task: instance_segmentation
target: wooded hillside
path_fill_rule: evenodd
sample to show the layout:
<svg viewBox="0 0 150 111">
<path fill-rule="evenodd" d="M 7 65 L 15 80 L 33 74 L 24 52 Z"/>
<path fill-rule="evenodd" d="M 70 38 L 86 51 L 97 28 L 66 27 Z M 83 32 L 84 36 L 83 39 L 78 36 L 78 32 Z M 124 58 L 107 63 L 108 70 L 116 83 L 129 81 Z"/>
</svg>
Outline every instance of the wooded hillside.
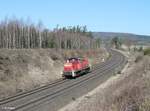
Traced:
<svg viewBox="0 0 150 111">
<path fill-rule="evenodd" d="M 25 48 L 25 49 L 34 48 L 49 48 L 68 49 L 92 49 L 99 48 L 100 46 L 100 39 L 95 39 L 92 37 L 92 33 L 88 31 L 87 30 L 86 26 L 75 26 L 65 27 L 59 28 L 58 26 L 52 30 L 50 30 L 46 28 L 44 28 L 41 22 L 35 25 L 36 24 L 26 22 L 22 20 L 14 19 L 6 19 L 0 22 L 0 48 L 16 49 L 20 49 Z"/>
</svg>

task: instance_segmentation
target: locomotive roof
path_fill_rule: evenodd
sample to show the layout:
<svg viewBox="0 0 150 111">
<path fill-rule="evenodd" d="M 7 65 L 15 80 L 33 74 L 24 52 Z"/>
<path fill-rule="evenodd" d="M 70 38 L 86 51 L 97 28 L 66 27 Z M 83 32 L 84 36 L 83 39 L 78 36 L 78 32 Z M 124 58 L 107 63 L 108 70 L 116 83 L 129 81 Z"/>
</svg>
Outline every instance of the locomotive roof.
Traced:
<svg viewBox="0 0 150 111">
<path fill-rule="evenodd" d="M 72 59 L 76 60 L 79 60 L 84 58 L 82 57 L 73 57 L 71 58 L 66 59 L 69 60 L 74 60 Z"/>
</svg>

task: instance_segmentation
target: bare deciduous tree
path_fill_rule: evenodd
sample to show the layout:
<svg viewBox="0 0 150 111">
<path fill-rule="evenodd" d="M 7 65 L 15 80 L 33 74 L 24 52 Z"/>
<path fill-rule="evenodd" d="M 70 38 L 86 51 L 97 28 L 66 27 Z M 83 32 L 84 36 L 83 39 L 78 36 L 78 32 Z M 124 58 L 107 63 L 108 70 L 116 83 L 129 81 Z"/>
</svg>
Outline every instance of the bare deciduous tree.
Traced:
<svg viewBox="0 0 150 111">
<path fill-rule="evenodd" d="M 85 26 L 81 27 L 81 26 L 73 26 L 59 28 L 58 24 L 57 27 L 52 31 L 48 30 L 50 29 L 43 28 L 43 26 L 42 22 L 39 22 L 38 25 L 35 25 L 31 23 L 27 23 L 22 20 L 12 19 L 5 19 L 5 20 L 0 22 L 0 48 L 7 48 L 12 49 L 17 48 L 15 49 L 30 48 L 46 48 L 73 49 L 84 49 L 99 48 L 100 46 L 100 39 L 95 39 L 92 37 L 92 33 L 87 31 L 87 27 Z"/>
</svg>

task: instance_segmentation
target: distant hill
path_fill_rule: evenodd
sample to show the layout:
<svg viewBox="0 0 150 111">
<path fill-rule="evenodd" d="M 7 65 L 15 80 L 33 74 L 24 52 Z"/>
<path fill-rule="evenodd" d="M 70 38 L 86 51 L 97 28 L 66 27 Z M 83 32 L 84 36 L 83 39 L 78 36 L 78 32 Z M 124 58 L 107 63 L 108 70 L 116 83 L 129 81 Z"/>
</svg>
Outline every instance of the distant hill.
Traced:
<svg viewBox="0 0 150 111">
<path fill-rule="evenodd" d="M 119 37 L 124 39 L 128 39 L 134 41 L 135 41 L 139 44 L 150 44 L 150 36 L 144 35 L 140 35 L 129 33 L 123 33 L 109 32 L 93 32 L 93 36 L 97 38 L 101 38 L 103 41 L 107 41 L 113 38 L 114 37 Z"/>
</svg>

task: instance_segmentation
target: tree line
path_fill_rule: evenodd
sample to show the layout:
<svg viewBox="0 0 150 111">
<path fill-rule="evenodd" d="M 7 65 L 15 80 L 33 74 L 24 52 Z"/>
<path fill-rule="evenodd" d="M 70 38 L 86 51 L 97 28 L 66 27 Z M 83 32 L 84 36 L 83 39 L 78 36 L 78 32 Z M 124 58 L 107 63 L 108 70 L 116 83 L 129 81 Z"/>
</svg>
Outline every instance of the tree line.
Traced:
<svg viewBox="0 0 150 111">
<path fill-rule="evenodd" d="M 100 39 L 96 39 L 92 36 L 92 32 L 88 31 L 86 26 L 77 26 L 61 27 L 61 28 L 58 26 L 52 30 L 45 28 L 43 28 L 42 22 L 40 22 L 37 24 L 29 23 L 22 20 L 14 19 L 6 19 L 0 22 L 0 48 L 17 49 L 23 49 L 23 48 L 27 49 L 34 48 L 49 48 L 68 49 L 92 49 L 99 48 L 100 46 Z"/>
</svg>

